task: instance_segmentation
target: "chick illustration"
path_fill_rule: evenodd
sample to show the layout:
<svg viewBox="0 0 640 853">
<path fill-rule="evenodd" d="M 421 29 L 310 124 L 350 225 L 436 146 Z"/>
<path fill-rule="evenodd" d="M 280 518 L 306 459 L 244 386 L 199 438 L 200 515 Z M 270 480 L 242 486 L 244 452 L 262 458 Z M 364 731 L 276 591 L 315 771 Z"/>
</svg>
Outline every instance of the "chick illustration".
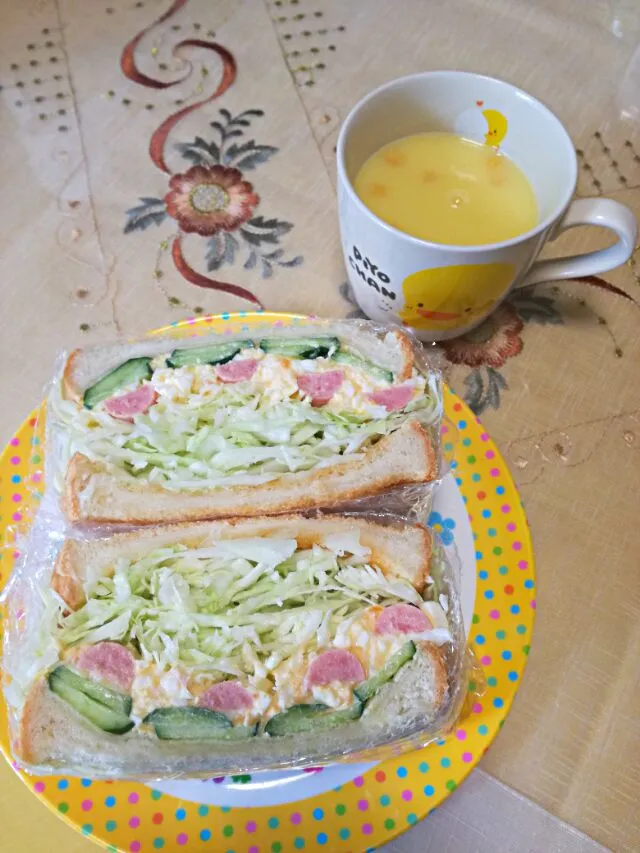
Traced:
<svg viewBox="0 0 640 853">
<path fill-rule="evenodd" d="M 496 110 L 492 109 L 486 109 L 482 113 L 487 122 L 488 130 L 485 136 L 485 144 L 498 147 L 506 135 L 508 127 L 508 122 L 505 116 Z"/>
<path fill-rule="evenodd" d="M 422 330 L 442 331 L 466 327 L 489 311 L 504 294 L 515 276 L 515 266 L 507 263 L 461 265 L 421 270 L 405 278 L 402 286 L 405 303 L 399 314 L 405 325 Z"/>
</svg>

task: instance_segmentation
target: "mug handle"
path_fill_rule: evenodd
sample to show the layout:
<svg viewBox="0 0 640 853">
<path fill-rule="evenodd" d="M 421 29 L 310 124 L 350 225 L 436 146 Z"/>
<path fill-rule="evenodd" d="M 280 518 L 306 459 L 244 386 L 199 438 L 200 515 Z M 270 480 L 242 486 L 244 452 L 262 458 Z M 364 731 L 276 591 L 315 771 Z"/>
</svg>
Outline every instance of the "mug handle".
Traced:
<svg viewBox="0 0 640 853">
<path fill-rule="evenodd" d="M 586 277 L 604 272 L 624 264 L 631 256 L 635 249 L 638 233 L 638 225 L 634 215 L 628 207 L 614 200 L 605 198 L 586 198 L 574 200 L 565 216 L 557 227 L 552 239 L 556 239 L 561 233 L 571 228 L 582 225 L 597 225 L 613 231 L 618 238 L 615 244 L 608 248 L 568 257 L 545 260 L 534 263 L 522 281 L 516 284 L 516 288 L 525 287 L 540 282 L 563 279 Z"/>
</svg>

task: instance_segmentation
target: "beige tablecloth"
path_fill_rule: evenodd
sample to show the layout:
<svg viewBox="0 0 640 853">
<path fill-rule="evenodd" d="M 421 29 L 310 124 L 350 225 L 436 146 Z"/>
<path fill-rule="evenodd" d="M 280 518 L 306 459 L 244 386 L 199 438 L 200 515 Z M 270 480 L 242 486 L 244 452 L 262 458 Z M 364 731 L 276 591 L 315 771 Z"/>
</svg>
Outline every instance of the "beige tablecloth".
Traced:
<svg viewBox="0 0 640 853">
<path fill-rule="evenodd" d="M 2 189 L 2 400 L 0 427 L 4 439 L 41 397 L 54 355 L 61 348 L 136 332 L 197 313 L 246 309 L 257 301 L 269 309 L 338 316 L 353 313 L 338 242 L 334 189 L 334 147 L 340 123 L 355 100 L 388 79 L 424 69 L 461 67 L 507 78 L 544 100 L 567 124 L 581 161 L 579 194 L 609 194 L 640 212 L 640 8 L 637 0 L 395 0 L 230 0 L 177 2 L 175 14 L 144 35 L 121 70 L 123 46 L 168 9 L 169 0 L 55 0 L 0 2 L 0 185 Z M 640 505 L 640 308 L 603 286 L 551 283 L 513 297 L 475 334 L 446 346 L 451 383 L 483 419 L 509 461 L 531 521 L 539 575 L 538 616 L 529 668 L 506 726 L 481 764 L 485 771 L 599 842 L 616 850 L 637 850 L 640 837 L 640 684 L 640 535 L 637 522 Z M 179 201 L 191 184 L 187 168 L 220 154 L 214 144 L 230 151 L 253 190 L 236 181 L 239 204 L 253 207 L 253 225 L 237 229 L 226 239 L 191 233 L 176 245 L 176 223 L 193 228 Z M 0 804 L 3 850 L 89 850 L 89 843 L 46 812 L 3 765 Z M 192 42 L 172 51 L 177 42 L 214 39 L 235 57 L 238 76 L 225 92 L 170 127 L 157 129 L 168 115 L 211 96 L 234 60 Z M 640 256 L 604 279 L 640 301 Z M 562 239 L 566 253 L 607 244 L 597 229 L 579 229 Z M 523 822 L 504 849 L 521 850 Z M 164 88 L 144 84 L 183 77 L 183 82 Z M 244 297 L 220 289 L 220 283 L 244 289 Z M 173 206 L 167 213 L 161 199 L 172 189 Z M 465 801 L 451 799 L 464 818 Z M 429 838 L 429 821 L 416 832 Z M 468 849 L 451 840 L 448 850 Z"/>
</svg>

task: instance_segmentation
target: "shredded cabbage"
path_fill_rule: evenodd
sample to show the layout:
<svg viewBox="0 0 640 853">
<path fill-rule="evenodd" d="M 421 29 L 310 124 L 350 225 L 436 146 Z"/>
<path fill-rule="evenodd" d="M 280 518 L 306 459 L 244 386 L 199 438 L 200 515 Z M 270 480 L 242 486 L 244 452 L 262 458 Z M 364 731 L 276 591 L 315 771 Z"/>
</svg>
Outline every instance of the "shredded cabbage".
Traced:
<svg viewBox="0 0 640 853">
<path fill-rule="evenodd" d="M 85 606 L 67 615 L 61 603 L 54 637 L 62 647 L 108 640 L 120 641 L 138 648 L 143 658 L 164 665 L 185 665 L 197 671 L 222 672 L 262 677 L 277 664 L 299 652 L 302 647 L 323 647 L 372 605 L 385 606 L 403 601 L 420 604 L 422 600 L 409 581 L 395 576 L 386 576 L 377 568 L 364 562 L 358 534 L 349 535 L 355 555 L 346 553 L 346 539 L 336 551 L 316 545 L 309 549 L 296 550 L 296 540 L 256 539 L 227 540 L 205 548 L 190 550 L 182 545 L 157 550 L 140 559 L 129 561 L 121 558 L 110 568 L 110 575 L 92 581 Z"/>
<path fill-rule="evenodd" d="M 349 455 L 360 454 L 383 436 L 398 428 L 410 416 L 430 426 L 440 417 L 442 403 L 434 382 L 416 374 L 411 381 L 419 393 L 404 411 L 388 413 L 383 407 L 371 404 L 364 410 L 333 410 L 327 406 L 313 407 L 308 399 L 298 399 L 296 386 L 281 383 L 275 390 L 249 381 L 226 385 L 215 381 L 215 368 L 202 364 L 189 373 L 190 368 L 156 372 L 150 381 L 160 396 L 147 413 L 136 415 L 132 423 L 114 418 L 100 405 L 90 410 L 62 398 L 59 386 L 52 395 L 51 404 L 55 420 L 65 427 L 63 463 L 77 451 L 111 469 L 145 479 L 169 489 L 189 490 L 239 484 L 251 485 L 268 482 L 286 473 L 329 466 Z"/>
</svg>

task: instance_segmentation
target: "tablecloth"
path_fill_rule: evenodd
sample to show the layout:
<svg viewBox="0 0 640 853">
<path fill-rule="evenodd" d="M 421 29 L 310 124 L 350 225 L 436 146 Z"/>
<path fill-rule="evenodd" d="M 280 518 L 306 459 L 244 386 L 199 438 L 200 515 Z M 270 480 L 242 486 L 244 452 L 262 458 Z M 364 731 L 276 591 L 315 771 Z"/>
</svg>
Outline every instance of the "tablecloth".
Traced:
<svg viewBox="0 0 640 853">
<path fill-rule="evenodd" d="M 195 314 L 257 308 L 333 316 L 357 314 L 341 259 L 336 219 L 334 150 L 340 122 L 359 97 L 386 80 L 423 69 L 458 68 L 504 77 L 545 101 L 565 123 L 575 143 L 580 163 L 579 195 L 611 195 L 640 213 L 640 4 L 635 0 L 395 0 L 188 0 L 28 0 L 18 5 L 0 2 L 0 131 L 2 364 L 0 428 L 4 440 L 40 398 L 58 350 L 138 332 Z M 640 252 L 627 265 L 593 282 L 550 283 L 516 293 L 478 331 L 444 346 L 449 380 L 484 422 L 508 459 L 531 522 L 538 567 L 537 625 L 527 674 L 504 728 L 481 764 L 485 772 L 598 842 L 615 850 L 636 850 L 640 836 L 640 617 L 640 382 Z M 0 804 L 3 850 L 90 850 L 90 844 L 47 813 L 3 765 Z M 237 224 L 228 232 L 200 233 L 183 202 L 200 170 L 221 163 L 239 170 L 229 181 L 240 211 Z M 596 229 L 575 229 L 558 244 L 567 253 L 606 246 L 608 237 Z M 429 820 L 413 831 L 428 844 Z M 520 848 L 515 824 L 509 850 Z M 468 849 L 451 837 L 448 850 Z M 465 802 L 451 798 L 464 820 Z"/>
</svg>

